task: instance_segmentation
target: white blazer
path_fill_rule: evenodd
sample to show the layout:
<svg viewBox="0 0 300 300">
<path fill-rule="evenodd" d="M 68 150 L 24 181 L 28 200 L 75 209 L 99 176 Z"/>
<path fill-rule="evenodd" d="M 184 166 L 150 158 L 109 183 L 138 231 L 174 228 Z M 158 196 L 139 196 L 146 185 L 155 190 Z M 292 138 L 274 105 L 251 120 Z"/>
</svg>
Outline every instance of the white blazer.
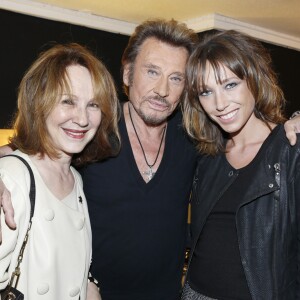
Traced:
<svg viewBox="0 0 300 300">
<path fill-rule="evenodd" d="M 21 273 L 17 288 L 25 294 L 25 300 L 49 300 L 86 299 L 87 280 L 91 259 L 91 230 L 86 201 L 82 187 L 82 181 L 78 172 L 72 168 L 75 180 L 76 198 L 73 203 L 77 209 L 72 209 L 54 196 L 44 183 L 37 169 L 28 156 L 17 150 L 15 154 L 19 155 L 26 159 L 34 172 L 36 187 L 36 199 L 34 215 L 28 241 L 25 250 L 23 260 L 20 267 Z M 30 211 L 29 191 L 30 187 L 30 177 L 27 169 L 21 161 L 13 157 L 5 157 L 0 160 L 0 173 L 3 181 L 11 193 L 17 226 L 17 230 L 12 230 L 5 225 L 3 213 L 1 215 L 2 235 L 3 241 L 0 247 L 0 289 L 5 288 L 16 265 L 18 255 L 28 227 Z"/>
</svg>

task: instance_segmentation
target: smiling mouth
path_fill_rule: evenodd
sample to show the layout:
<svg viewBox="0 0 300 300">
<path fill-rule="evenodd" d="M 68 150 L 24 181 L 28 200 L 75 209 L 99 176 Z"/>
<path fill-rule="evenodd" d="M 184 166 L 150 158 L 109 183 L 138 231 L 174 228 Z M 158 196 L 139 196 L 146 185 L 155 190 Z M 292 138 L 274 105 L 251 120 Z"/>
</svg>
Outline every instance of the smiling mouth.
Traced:
<svg viewBox="0 0 300 300">
<path fill-rule="evenodd" d="M 232 118 L 237 114 L 238 110 L 238 109 L 235 110 L 230 112 L 230 113 L 223 115 L 218 116 L 219 118 L 224 120 L 228 120 Z"/>
<path fill-rule="evenodd" d="M 63 128 L 64 132 L 69 136 L 76 139 L 82 139 L 88 131 L 89 130 L 83 130 L 85 131 L 80 130 L 79 132 L 79 130 L 75 130 L 67 129 Z"/>
</svg>

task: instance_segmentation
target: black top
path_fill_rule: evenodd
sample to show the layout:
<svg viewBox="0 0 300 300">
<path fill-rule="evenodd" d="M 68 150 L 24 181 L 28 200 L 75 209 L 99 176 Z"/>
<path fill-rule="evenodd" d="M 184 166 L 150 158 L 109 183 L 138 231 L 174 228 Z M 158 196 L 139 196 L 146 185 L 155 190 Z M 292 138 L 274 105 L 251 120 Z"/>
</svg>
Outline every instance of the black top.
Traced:
<svg viewBox="0 0 300 300">
<path fill-rule="evenodd" d="M 207 296 L 221 300 L 251 300 L 250 294 L 240 256 L 238 241 L 236 222 L 236 214 L 242 202 L 242 195 L 249 185 L 249 181 L 254 176 L 257 165 L 260 161 L 261 155 L 265 155 L 266 148 L 268 143 L 264 142 L 254 159 L 245 167 L 237 170 L 231 167 L 233 172 L 238 174 L 235 180 L 223 194 L 214 207 L 208 217 L 198 240 L 190 265 L 188 279 L 191 288 L 198 292 Z M 228 165 L 225 155 L 223 156 L 224 163 Z"/>
<path fill-rule="evenodd" d="M 99 282 L 103 300 L 174 300 L 179 298 L 186 236 L 187 209 L 192 180 L 196 163 L 196 153 L 193 146 L 185 136 L 181 126 L 181 116 L 179 112 L 169 120 L 167 129 L 164 154 L 158 170 L 153 179 L 148 184 L 144 181 L 137 167 L 129 141 L 124 118 L 119 124 L 122 141 L 122 149 L 118 156 L 99 163 L 88 166 L 83 172 L 84 191 L 88 202 L 93 238 L 93 251 L 92 274 Z"/>
</svg>

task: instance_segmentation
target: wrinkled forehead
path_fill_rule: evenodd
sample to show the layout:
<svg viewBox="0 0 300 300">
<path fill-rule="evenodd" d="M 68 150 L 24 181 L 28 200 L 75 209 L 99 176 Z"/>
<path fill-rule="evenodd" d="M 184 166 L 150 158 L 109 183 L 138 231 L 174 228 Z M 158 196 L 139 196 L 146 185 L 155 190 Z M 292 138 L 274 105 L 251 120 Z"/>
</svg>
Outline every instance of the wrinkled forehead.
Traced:
<svg viewBox="0 0 300 300">
<path fill-rule="evenodd" d="M 188 52 L 186 48 L 172 45 L 154 38 L 149 38 L 141 45 L 140 50 L 136 58 L 135 64 L 142 63 L 140 64 L 149 63 L 162 67 L 160 68 L 166 67 L 175 69 L 179 72 L 184 72 L 186 64 L 188 57 Z"/>
</svg>

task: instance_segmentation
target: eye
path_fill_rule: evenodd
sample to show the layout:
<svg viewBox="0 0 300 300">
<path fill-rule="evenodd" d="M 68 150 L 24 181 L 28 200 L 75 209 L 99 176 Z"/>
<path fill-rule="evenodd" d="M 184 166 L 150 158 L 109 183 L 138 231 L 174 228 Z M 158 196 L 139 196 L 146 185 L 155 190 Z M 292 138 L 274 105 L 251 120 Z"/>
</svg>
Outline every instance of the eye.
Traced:
<svg viewBox="0 0 300 300">
<path fill-rule="evenodd" d="M 226 90 L 227 89 L 232 89 L 238 85 L 239 84 L 235 82 L 231 82 L 225 85 Z"/>
<path fill-rule="evenodd" d="M 66 99 L 62 99 L 61 102 L 63 104 L 69 105 L 73 105 L 74 104 L 74 100 L 69 98 L 64 98 Z"/>
<path fill-rule="evenodd" d="M 171 81 L 178 84 L 184 81 L 184 77 L 182 76 L 172 76 L 171 79 Z"/>
<path fill-rule="evenodd" d="M 199 92 L 198 96 L 201 97 L 209 96 L 212 92 L 209 90 L 205 90 L 200 92 Z"/>
<path fill-rule="evenodd" d="M 158 73 L 156 70 L 152 69 L 148 69 L 147 72 L 147 74 L 151 76 L 152 77 L 159 75 L 158 74 Z"/>
<path fill-rule="evenodd" d="M 99 109 L 99 104 L 96 102 L 93 101 L 88 103 L 88 107 L 92 108 L 93 109 Z"/>
</svg>

